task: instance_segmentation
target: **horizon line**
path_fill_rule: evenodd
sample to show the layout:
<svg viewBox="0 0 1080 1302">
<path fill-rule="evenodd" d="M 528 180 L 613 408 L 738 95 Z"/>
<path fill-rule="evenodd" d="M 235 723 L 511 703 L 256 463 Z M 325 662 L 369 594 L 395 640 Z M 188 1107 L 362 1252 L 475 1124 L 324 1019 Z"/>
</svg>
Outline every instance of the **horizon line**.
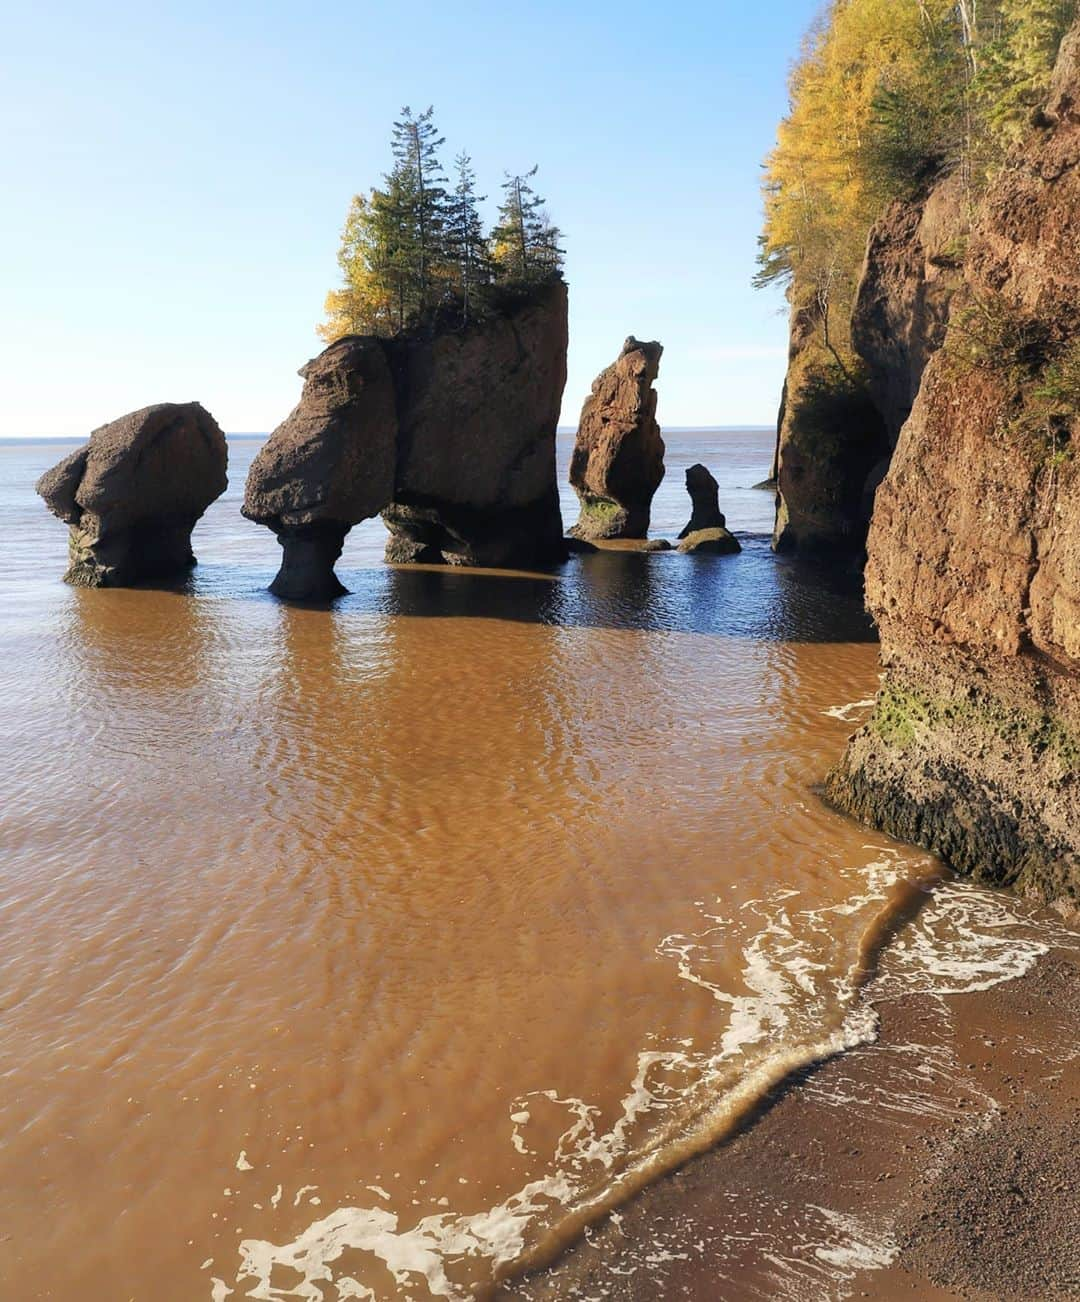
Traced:
<svg viewBox="0 0 1080 1302">
<path fill-rule="evenodd" d="M 693 424 L 661 426 L 661 433 L 715 433 L 738 432 L 775 432 L 775 424 L 738 423 L 710 425 L 704 424 Z M 85 434 L 69 435 L 62 434 L 36 435 L 0 434 L 0 443 L 76 443 L 89 439 L 91 431 Z M 226 438 L 241 439 L 267 439 L 272 431 L 250 431 L 225 431 Z M 558 425 L 556 434 L 576 434 L 577 426 Z"/>
</svg>

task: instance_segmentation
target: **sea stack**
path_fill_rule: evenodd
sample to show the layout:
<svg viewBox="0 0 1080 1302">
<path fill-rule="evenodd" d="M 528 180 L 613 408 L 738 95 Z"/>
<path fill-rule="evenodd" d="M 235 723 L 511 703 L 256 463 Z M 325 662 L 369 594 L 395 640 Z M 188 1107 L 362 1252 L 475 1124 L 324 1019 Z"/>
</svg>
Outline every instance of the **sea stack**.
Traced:
<svg viewBox="0 0 1080 1302">
<path fill-rule="evenodd" d="M 558 275 L 545 281 L 505 291 L 492 301 L 490 311 L 470 326 L 384 340 L 396 382 L 398 422 L 396 472 L 392 498 L 385 504 L 383 519 L 391 533 L 386 556 L 392 562 L 421 561 L 471 566 L 516 567 L 550 564 L 566 558 L 557 481 L 556 431 L 566 379 L 567 287 Z"/>
<path fill-rule="evenodd" d="M 717 481 L 705 466 L 699 463 L 688 468 L 685 473 L 687 492 L 691 499 L 691 518 L 678 536 L 680 540 L 695 532 L 706 529 L 725 528 L 727 519 L 720 510 L 718 498 L 719 487 Z"/>
<path fill-rule="evenodd" d="M 286 599 L 327 600 L 346 592 L 333 570 L 350 527 L 378 513 L 393 494 L 397 423 L 394 385 L 382 339 L 351 336 L 334 343 L 299 371 L 305 382 L 299 405 L 275 431 L 250 464 L 242 513 L 248 518 L 273 530 L 283 550 L 281 567 L 269 590 Z"/>
<path fill-rule="evenodd" d="M 571 534 L 581 540 L 640 539 L 648 535 L 651 501 L 664 475 L 664 444 L 656 418 L 657 395 L 654 386 L 663 349 L 659 342 L 640 342 L 632 336 L 627 339 L 617 360 L 598 375 L 583 406 L 570 468 L 570 481 L 580 499 L 580 516 Z"/>
<path fill-rule="evenodd" d="M 93 431 L 87 443 L 39 478 L 36 489 L 52 513 L 68 524 L 70 564 L 64 580 L 76 586 L 91 587 L 129 586 L 141 581 L 181 577 L 196 563 L 191 544 L 192 529 L 205 510 L 227 487 L 227 450 L 225 436 L 212 417 L 198 402 L 183 404 L 159 404 L 135 411 Z"/>
<path fill-rule="evenodd" d="M 952 867 L 985 882 L 1012 886 L 1075 916 L 1080 913 L 1080 477 L 1076 453 L 1080 438 L 1080 117 L 1080 21 L 1063 43 L 1049 102 L 991 184 L 976 213 L 961 284 L 953 296 L 945 344 L 931 357 L 887 476 L 878 490 L 868 545 L 867 602 L 880 630 L 885 677 L 870 721 L 852 738 L 843 761 L 827 782 L 833 802 L 895 836 L 936 850 Z"/>
<path fill-rule="evenodd" d="M 345 591 L 333 570 L 349 528 L 380 513 L 390 531 L 387 560 L 513 567 L 547 563 L 566 557 L 556 478 L 556 427 L 566 375 L 567 289 L 560 276 L 495 296 L 484 316 L 463 327 L 459 319 L 434 323 L 394 337 L 349 336 L 334 343 L 300 371 L 306 382 L 299 404 L 251 463 L 242 513 L 275 531 L 284 550 L 282 567 L 270 588 L 275 594 L 292 600 L 327 600 Z"/>
</svg>

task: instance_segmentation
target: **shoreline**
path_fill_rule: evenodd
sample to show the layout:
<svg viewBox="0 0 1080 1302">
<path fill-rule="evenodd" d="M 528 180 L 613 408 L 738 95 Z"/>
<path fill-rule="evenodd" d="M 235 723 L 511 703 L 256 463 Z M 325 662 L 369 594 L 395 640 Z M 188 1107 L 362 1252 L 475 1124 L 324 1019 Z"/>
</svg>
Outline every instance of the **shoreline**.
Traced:
<svg viewBox="0 0 1080 1302">
<path fill-rule="evenodd" d="M 1080 1204 L 1080 1048 L 1074 1031 L 1080 1016 L 1080 948 L 1056 948 L 1041 956 L 1025 974 L 964 995 L 916 994 L 878 1004 L 878 1038 L 787 1079 L 736 1135 L 647 1188 L 593 1227 L 550 1266 L 504 1284 L 495 1297 L 536 1302 L 567 1298 L 643 1302 L 655 1298 L 814 1299 L 854 1297 L 1001 1302 L 1037 1298 L 1048 1302 L 1080 1295 L 1080 1246 L 1073 1231 Z"/>
</svg>

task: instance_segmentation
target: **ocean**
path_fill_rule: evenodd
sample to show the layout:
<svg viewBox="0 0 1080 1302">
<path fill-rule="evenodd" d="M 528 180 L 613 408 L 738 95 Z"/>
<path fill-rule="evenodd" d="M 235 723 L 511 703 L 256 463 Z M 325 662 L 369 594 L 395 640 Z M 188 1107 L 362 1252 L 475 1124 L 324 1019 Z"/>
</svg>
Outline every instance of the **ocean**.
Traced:
<svg viewBox="0 0 1080 1302">
<path fill-rule="evenodd" d="M 0 499 L 7 528 L 0 564 L 2 1036 L 0 1181 L 7 1192 L 0 1288 L 3 1297 L 190 1302 L 194 1299 L 482 1298 L 522 1268 L 550 1259 L 604 1211 L 727 1134 L 792 1071 L 874 1038 L 877 1018 L 866 987 L 883 965 L 892 991 L 981 988 L 1023 971 L 1042 951 L 1019 902 L 947 880 L 934 858 L 855 824 L 822 805 L 814 788 L 867 711 L 878 682 L 877 646 L 854 584 L 771 553 L 772 494 L 752 487 L 769 473 L 772 431 L 668 431 L 667 474 L 654 502 L 652 533 L 674 539 L 690 513 L 682 472 L 697 460 L 711 468 L 742 554 L 725 557 L 611 553 L 577 556 L 552 573 L 386 567 L 380 521 L 352 530 L 337 571 L 351 593 L 328 610 L 283 606 L 265 591 L 281 555 L 273 535 L 239 516 L 244 477 L 259 440 L 230 439 L 230 487 L 195 529 L 196 572 L 182 589 L 86 590 L 65 587 L 66 530 L 32 493 L 35 478 L 70 449 L 56 443 L 0 443 Z M 738 1296 L 739 1271 L 788 1249 L 764 1228 L 734 1254 L 724 1296 Z M 565 525 L 577 517 L 559 439 Z M 821 1257 L 839 1289 L 845 1257 Z"/>
</svg>

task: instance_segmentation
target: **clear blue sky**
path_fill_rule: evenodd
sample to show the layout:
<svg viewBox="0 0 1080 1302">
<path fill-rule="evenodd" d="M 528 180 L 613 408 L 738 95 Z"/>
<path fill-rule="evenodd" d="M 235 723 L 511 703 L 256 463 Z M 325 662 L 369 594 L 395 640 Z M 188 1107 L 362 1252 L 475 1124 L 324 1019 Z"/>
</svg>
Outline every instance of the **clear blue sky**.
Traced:
<svg viewBox="0 0 1080 1302">
<path fill-rule="evenodd" d="M 321 347 L 314 333 L 325 292 L 336 280 L 335 252 L 349 196 L 378 182 L 388 163 L 389 126 L 401 105 L 435 106 L 449 161 L 462 146 L 472 154 L 485 191 L 494 197 L 504 171 L 540 165 L 539 186 L 565 236 L 571 299 L 570 371 L 563 420 L 573 424 L 592 379 L 630 333 L 665 343 L 658 414 L 665 425 L 771 423 L 782 379 L 785 333 L 779 297 L 750 289 L 760 216 L 759 168 L 785 107 L 787 72 L 817 0 L 777 0 L 765 7 L 734 0 L 577 0 L 514 5 L 487 0 L 391 3 L 112 3 L 58 2 L 6 7 L 0 51 L 0 436 L 83 434 L 98 424 L 150 402 L 201 400 L 230 431 L 268 430 L 284 417 L 300 392 L 296 368 Z"/>
</svg>

